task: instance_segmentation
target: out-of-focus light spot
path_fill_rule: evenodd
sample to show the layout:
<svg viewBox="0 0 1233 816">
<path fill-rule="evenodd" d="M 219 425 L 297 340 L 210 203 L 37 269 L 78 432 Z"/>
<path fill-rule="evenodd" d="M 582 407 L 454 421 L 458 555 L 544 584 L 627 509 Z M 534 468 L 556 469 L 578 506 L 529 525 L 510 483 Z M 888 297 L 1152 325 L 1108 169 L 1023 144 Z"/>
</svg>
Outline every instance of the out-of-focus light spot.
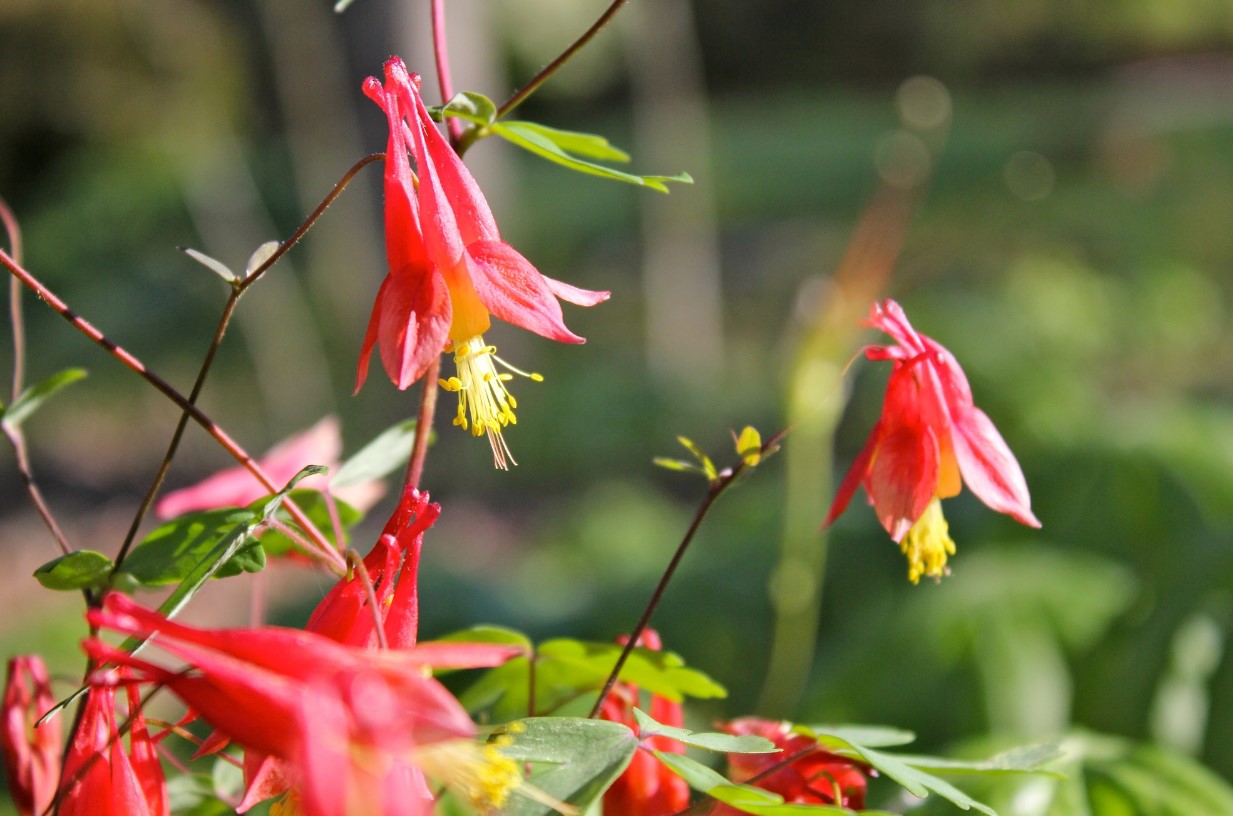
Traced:
<svg viewBox="0 0 1233 816">
<path fill-rule="evenodd" d="M 1013 195 L 1025 201 L 1038 201 L 1047 197 L 1053 190 L 1056 179 L 1055 172 L 1051 163 L 1044 155 L 1030 151 L 1021 151 L 1011 156 L 1004 168 L 1004 177 L 1007 185 Z"/>
<path fill-rule="evenodd" d="M 949 91 L 941 81 L 929 76 L 915 76 L 903 81 L 896 94 L 896 101 L 901 119 L 906 126 L 918 129 L 929 130 L 941 128 L 950 122 L 952 111 L 952 103 Z"/>
<path fill-rule="evenodd" d="M 909 189 L 920 185 L 928 176 L 931 163 L 930 151 L 923 141 L 914 134 L 904 131 L 898 131 L 879 142 L 874 151 L 874 161 L 878 174 L 885 183 L 893 187 Z"/>
</svg>

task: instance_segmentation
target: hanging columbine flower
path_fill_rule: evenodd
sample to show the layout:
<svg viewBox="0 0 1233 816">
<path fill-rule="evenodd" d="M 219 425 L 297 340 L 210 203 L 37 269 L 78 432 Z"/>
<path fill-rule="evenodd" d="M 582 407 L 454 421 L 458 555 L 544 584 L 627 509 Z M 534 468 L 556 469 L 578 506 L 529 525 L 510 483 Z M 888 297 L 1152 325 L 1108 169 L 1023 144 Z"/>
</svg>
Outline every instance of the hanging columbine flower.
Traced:
<svg viewBox="0 0 1233 816">
<path fill-rule="evenodd" d="M 923 574 L 937 579 L 947 573 L 946 559 L 956 551 L 939 500 L 959 494 L 963 482 L 990 508 L 1009 515 L 1027 526 L 1040 527 L 1040 523 L 1032 513 L 1027 485 L 1017 461 L 987 415 L 975 407 L 968 381 L 954 357 L 938 343 L 914 330 L 896 301 L 874 304 L 868 324 L 893 337 L 896 346 L 871 346 L 864 351 L 869 360 L 890 360 L 893 365 L 882 413 L 866 444 L 842 482 L 825 523 L 829 526 L 847 506 L 858 485 L 864 485 L 881 523 L 909 560 L 909 579 L 915 584 Z"/>
<path fill-rule="evenodd" d="M 454 425 L 488 437 L 497 467 L 506 468 L 513 459 L 502 436 L 502 428 L 515 422 L 516 401 L 505 385 L 516 374 L 540 381 L 540 375 L 524 372 L 502 361 L 483 337 L 493 316 L 551 339 L 571 343 L 585 342 L 565 326 L 558 298 L 587 307 L 606 300 L 610 293 L 582 290 L 546 277 L 500 237 L 494 218 L 475 180 L 433 122 L 419 95 L 419 75 L 410 75 L 399 57 L 386 62 L 384 87 L 376 77 L 366 79 L 363 91 L 385 111 L 389 125 L 384 188 L 386 243 L 389 272 L 378 293 L 360 355 L 356 390 L 363 386 L 373 345 L 379 344 L 382 364 L 394 384 L 403 390 L 421 377 L 438 354 L 452 350 L 458 374 L 439 380 L 441 387 L 460 395 Z M 409 159 L 414 159 L 418 180 L 412 173 Z"/>
<path fill-rule="evenodd" d="M 16 656 L 8 662 L 2 708 L 0 712 L 0 745 L 10 795 L 21 816 L 44 813 L 52 803 L 60 775 L 61 739 L 60 719 L 52 718 L 36 727 L 36 723 L 55 703 L 46 666 L 39 656 Z"/>
</svg>

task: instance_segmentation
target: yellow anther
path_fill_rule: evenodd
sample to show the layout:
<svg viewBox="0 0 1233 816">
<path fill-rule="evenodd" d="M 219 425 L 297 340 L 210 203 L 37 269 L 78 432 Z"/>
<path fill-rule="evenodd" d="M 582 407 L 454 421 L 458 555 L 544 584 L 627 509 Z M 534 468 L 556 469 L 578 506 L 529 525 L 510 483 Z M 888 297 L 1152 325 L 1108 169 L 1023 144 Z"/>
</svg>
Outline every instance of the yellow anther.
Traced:
<svg viewBox="0 0 1233 816">
<path fill-rule="evenodd" d="M 516 375 L 525 376 L 537 382 L 544 380 L 540 374 L 525 372 L 510 365 L 495 354 L 496 347 L 485 343 L 479 334 L 464 341 L 452 342 L 458 374 L 438 381 L 442 389 L 459 394 L 458 412 L 453 424 L 471 432 L 475 436 L 487 435 L 493 451 L 495 465 L 505 470 L 511 462 L 516 464 L 501 434 L 501 429 L 506 426 L 516 424 L 515 410 L 518 404 L 505 385 Z"/>
<path fill-rule="evenodd" d="M 539 382 L 543 382 L 544 378 L 541 374 L 535 372 L 529 373 L 529 377 L 532 381 Z"/>
<path fill-rule="evenodd" d="M 948 532 L 948 525 L 942 512 L 940 500 L 934 498 L 921 516 L 900 542 L 901 551 L 907 556 L 909 564 L 909 581 L 917 584 L 922 574 L 939 580 L 950 572 L 946 565 L 947 557 L 956 553 L 956 547 Z"/>
</svg>

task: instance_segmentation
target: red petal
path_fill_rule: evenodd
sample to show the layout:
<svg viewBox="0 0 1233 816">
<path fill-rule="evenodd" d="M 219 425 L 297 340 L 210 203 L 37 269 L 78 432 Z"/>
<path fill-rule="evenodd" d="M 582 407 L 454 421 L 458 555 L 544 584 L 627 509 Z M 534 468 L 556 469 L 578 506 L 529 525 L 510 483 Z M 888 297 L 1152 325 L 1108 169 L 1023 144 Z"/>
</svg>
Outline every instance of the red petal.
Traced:
<svg viewBox="0 0 1233 816">
<path fill-rule="evenodd" d="M 1025 525 L 1039 528 L 1041 524 L 1030 510 L 1030 497 L 1024 476 L 1013 454 L 990 419 L 980 409 L 972 408 L 966 417 L 954 424 L 953 440 L 955 452 L 964 481 L 976 496 L 993 510 L 1008 514 Z"/>
<path fill-rule="evenodd" d="M 830 526 L 846 508 L 859 485 L 867 478 L 869 466 L 884 430 L 883 422 L 879 421 L 875 426 L 863 449 L 852 464 L 841 483 L 823 526 Z"/>
<path fill-rule="evenodd" d="M 932 430 L 922 424 L 900 426 L 891 431 L 882 439 L 871 467 L 868 486 L 879 520 L 895 542 L 900 541 L 920 517 L 934 496 L 937 484 L 939 463 L 937 442 Z"/>
<path fill-rule="evenodd" d="M 547 281 L 531 263 L 509 245 L 499 241 L 481 241 L 468 246 L 465 254 L 467 269 L 479 299 L 492 314 L 505 321 L 559 342 L 582 343 L 584 339 L 574 334 L 564 325 L 561 307 Z"/>
<path fill-rule="evenodd" d="M 595 291 L 582 289 L 548 277 L 544 276 L 549 288 L 556 297 L 579 306 L 593 306 L 605 301 L 612 295 L 610 291 Z"/>
</svg>

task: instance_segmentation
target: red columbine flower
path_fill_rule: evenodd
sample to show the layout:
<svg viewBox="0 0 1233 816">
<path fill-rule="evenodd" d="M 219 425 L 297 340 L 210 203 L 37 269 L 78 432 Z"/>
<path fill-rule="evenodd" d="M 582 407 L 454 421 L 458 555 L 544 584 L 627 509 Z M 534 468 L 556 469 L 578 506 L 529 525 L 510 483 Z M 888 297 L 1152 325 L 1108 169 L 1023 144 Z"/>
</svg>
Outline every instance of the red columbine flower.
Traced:
<svg viewBox="0 0 1233 816">
<path fill-rule="evenodd" d="M 830 524 L 846 507 L 859 483 L 864 485 L 881 523 L 909 559 L 909 579 L 915 583 L 922 574 L 938 578 L 947 573 L 946 559 L 956 551 L 938 500 L 959 494 L 963 482 L 988 506 L 1034 528 L 1041 525 L 1031 511 L 1027 486 L 1017 461 L 987 415 L 975 407 L 968 381 L 954 357 L 938 343 L 914 330 L 896 301 L 874 304 L 868 324 L 893 337 L 896 345 L 867 347 L 866 358 L 893 362 L 881 418 L 840 486 L 825 524 Z"/>
<path fill-rule="evenodd" d="M 675 753 L 685 753 L 684 745 L 667 737 L 655 736 L 643 741 L 624 772 L 603 795 L 603 809 L 605 816 L 668 816 L 688 807 L 691 790 L 687 783 L 655 758 L 651 750 Z M 641 706 L 639 691 L 633 684 L 619 682 L 612 689 L 601 708 L 600 718 L 622 723 L 633 729 L 638 729 L 632 708 Z M 650 716 L 661 724 L 676 727 L 683 726 L 682 705 L 657 695 L 650 695 Z M 639 640 L 641 645 L 657 651 L 661 648 L 660 638 L 655 631 L 647 629 Z"/>
<path fill-rule="evenodd" d="M 58 718 L 53 718 L 35 728 L 35 722 L 55 704 L 46 667 L 41 658 L 33 655 L 14 657 L 8 662 L 3 704 L 0 710 L 0 740 L 9 792 L 21 816 L 43 813 L 52 803 L 60 775 L 61 730 Z"/>
<path fill-rule="evenodd" d="M 505 468 L 512 459 L 500 430 L 515 421 L 516 401 L 504 385 L 515 373 L 541 379 L 506 364 L 483 338 L 492 315 L 553 340 L 571 343 L 585 342 L 565 326 L 558 298 L 587 307 L 606 300 L 610 293 L 582 290 L 546 277 L 500 237 L 494 218 L 475 180 L 432 121 L 420 97 L 418 75 L 410 75 L 400 58 L 392 57 L 385 65 L 385 85 L 373 76 L 364 81 L 363 91 L 385 111 L 389 124 L 385 176 L 385 229 L 389 272 L 378 293 L 360 355 L 356 391 L 363 385 L 372 348 L 379 342 L 382 364 L 394 384 L 403 390 L 421 377 L 438 354 L 452 349 L 458 375 L 440 380 L 442 387 L 460 395 L 454 424 L 489 438 L 497 467 Z M 408 158 L 414 159 L 418 179 L 413 175 Z"/>
<path fill-rule="evenodd" d="M 818 748 L 816 740 L 791 732 L 790 723 L 770 721 L 755 717 L 745 717 L 721 725 L 722 730 L 734 735 L 756 735 L 771 740 L 781 750 L 777 753 L 729 754 L 730 776 L 735 782 L 744 782 L 767 772 L 752 784 L 782 796 L 786 803 L 833 805 L 859 810 L 863 808 L 868 772 L 867 767 L 853 760 L 835 755 Z M 738 816 L 739 810 L 721 804 L 710 810 L 708 816 Z M 782 764 L 780 769 L 767 773 L 770 769 Z M 797 759 L 784 763 L 799 754 Z"/>
<path fill-rule="evenodd" d="M 316 633 L 270 626 L 250 629 L 202 630 L 173 622 L 114 592 L 105 599 L 103 607 L 87 612 L 91 626 L 145 638 L 157 633 L 160 648 L 188 662 L 189 670 L 174 671 L 132 656 L 94 637 L 83 643 L 92 659 L 132 668 L 142 681 L 163 683 L 226 737 L 259 754 L 284 759 L 306 816 L 358 813 L 407 816 L 424 812 L 427 787 L 414 787 L 419 768 L 437 747 L 460 742 L 470 746 L 476 728 L 460 704 L 430 673 L 429 669 L 497 666 L 517 652 L 513 648 L 481 644 L 431 644 L 398 651 L 374 651 L 343 645 Z M 490 763 L 499 773 L 484 794 L 496 800 L 520 780 L 513 763 L 495 756 Z"/>
<path fill-rule="evenodd" d="M 58 813 L 62 816 L 167 816 L 169 809 L 165 780 L 153 739 L 148 732 L 141 709 L 140 697 L 136 686 L 127 684 L 130 752 L 125 752 L 115 713 L 115 688 L 97 683 L 88 691 L 81 721 L 65 760 L 62 791 Z M 119 683 L 127 680 L 127 672 L 122 669 L 114 677 Z"/>
</svg>

